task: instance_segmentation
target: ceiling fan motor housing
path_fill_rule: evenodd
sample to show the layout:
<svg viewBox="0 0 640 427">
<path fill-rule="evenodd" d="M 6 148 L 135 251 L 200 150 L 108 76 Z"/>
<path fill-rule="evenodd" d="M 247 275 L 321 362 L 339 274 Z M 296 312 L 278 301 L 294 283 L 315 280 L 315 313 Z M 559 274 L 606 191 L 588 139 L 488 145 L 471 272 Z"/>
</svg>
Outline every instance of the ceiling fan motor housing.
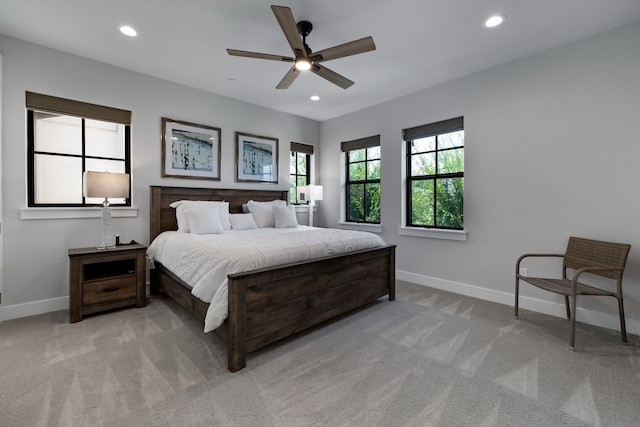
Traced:
<svg viewBox="0 0 640 427">
<path fill-rule="evenodd" d="M 297 23 L 297 27 L 300 34 L 304 37 L 308 36 L 311 32 L 313 28 L 313 26 L 311 22 L 307 21 L 301 21 Z"/>
</svg>

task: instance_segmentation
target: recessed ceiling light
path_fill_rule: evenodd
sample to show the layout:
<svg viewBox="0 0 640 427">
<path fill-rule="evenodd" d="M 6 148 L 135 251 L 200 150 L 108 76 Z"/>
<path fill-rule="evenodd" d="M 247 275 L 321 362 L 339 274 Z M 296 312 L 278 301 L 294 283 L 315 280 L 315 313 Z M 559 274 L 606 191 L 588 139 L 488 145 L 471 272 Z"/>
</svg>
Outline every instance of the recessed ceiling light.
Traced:
<svg viewBox="0 0 640 427">
<path fill-rule="evenodd" d="M 132 27 L 128 25 L 120 25 L 118 28 L 121 33 L 125 35 L 130 37 L 134 37 L 137 36 L 137 31 Z"/>
<path fill-rule="evenodd" d="M 317 95 L 313 95 L 309 98 L 313 101 L 317 101 L 320 100 L 320 97 Z"/>
<path fill-rule="evenodd" d="M 490 17 L 484 22 L 484 26 L 487 28 L 493 28 L 498 26 L 502 24 L 504 21 L 506 17 L 503 15 L 494 15 Z"/>
</svg>

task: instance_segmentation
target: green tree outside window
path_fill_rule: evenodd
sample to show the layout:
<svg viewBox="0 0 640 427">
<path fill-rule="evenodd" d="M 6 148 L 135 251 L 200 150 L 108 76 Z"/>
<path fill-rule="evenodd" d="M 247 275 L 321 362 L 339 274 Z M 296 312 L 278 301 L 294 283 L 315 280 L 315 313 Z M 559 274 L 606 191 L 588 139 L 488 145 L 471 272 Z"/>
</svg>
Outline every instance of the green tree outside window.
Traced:
<svg viewBox="0 0 640 427">
<path fill-rule="evenodd" d="M 408 141 L 408 198 L 409 204 L 407 225 L 432 228 L 457 229 L 463 229 L 464 219 L 463 209 L 464 203 L 464 130 L 457 130 Z"/>
<path fill-rule="evenodd" d="M 380 224 L 380 218 L 380 146 L 364 148 L 349 151 L 346 153 L 347 165 L 347 176 L 346 185 L 348 206 L 347 207 L 347 222 L 356 222 Z"/>
</svg>

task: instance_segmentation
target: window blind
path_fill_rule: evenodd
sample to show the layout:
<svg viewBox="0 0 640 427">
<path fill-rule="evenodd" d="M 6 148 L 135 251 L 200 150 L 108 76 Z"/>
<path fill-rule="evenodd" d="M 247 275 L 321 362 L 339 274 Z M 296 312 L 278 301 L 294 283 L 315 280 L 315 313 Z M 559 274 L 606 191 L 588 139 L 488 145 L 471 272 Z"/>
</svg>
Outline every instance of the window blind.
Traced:
<svg viewBox="0 0 640 427">
<path fill-rule="evenodd" d="M 378 146 L 380 145 L 380 135 L 372 136 L 349 141 L 341 142 L 341 151 L 346 152 L 364 148 L 368 148 Z"/>
<path fill-rule="evenodd" d="M 291 146 L 290 151 L 292 151 L 307 154 L 314 154 L 314 147 L 311 145 L 294 142 L 291 142 Z"/>
<path fill-rule="evenodd" d="M 117 123 L 127 125 L 131 125 L 131 111 L 109 107 L 57 97 L 30 92 L 26 91 L 26 109 L 35 110 L 44 112 L 62 114 Z"/>
<path fill-rule="evenodd" d="M 445 120 L 438 122 L 405 129 L 402 132 L 404 141 L 411 141 L 417 139 L 464 129 L 463 122 L 463 116 L 451 119 Z"/>
</svg>

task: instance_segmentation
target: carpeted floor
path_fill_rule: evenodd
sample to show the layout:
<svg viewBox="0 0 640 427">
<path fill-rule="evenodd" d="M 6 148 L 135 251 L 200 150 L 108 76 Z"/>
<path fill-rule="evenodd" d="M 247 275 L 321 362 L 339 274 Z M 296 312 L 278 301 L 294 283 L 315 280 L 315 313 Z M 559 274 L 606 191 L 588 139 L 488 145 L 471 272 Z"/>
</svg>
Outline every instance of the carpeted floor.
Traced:
<svg viewBox="0 0 640 427">
<path fill-rule="evenodd" d="M 630 346 L 621 345 L 619 333 L 578 323 L 576 352 L 568 351 L 568 321 L 522 310 L 521 320 L 515 320 L 510 307 L 400 282 L 396 302 L 382 301 L 248 357 L 248 367 L 234 374 L 227 372 L 225 346 L 215 334 L 202 334 L 202 326 L 168 299 L 153 296 L 146 308 L 126 309 L 89 317 L 70 325 L 65 311 L 0 323 L 0 425 L 5 426 L 200 426 L 608 426 L 640 426 L 640 350 L 637 336 L 630 336 Z"/>
</svg>

